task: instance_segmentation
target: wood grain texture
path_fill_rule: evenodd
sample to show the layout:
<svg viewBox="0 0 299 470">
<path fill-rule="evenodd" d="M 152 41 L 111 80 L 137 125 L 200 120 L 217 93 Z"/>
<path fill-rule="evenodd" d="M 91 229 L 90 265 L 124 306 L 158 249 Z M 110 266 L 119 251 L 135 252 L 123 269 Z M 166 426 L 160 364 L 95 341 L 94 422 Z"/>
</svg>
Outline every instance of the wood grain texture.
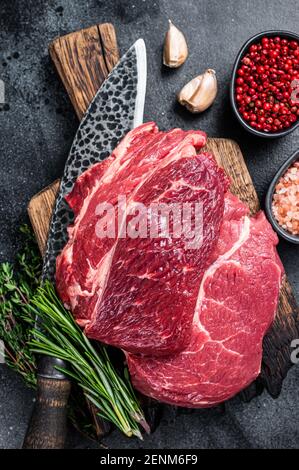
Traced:
<svg viewBox="0 0 299 470">
<path fill-rule="evenodd" d="M 60 184 L 60 180 L 57 180 L 49 186 L 45 188 L 39 193 L 32 198 L 29 203 L 27 208 L 29 216 L 38 244 L 40 251 L 43 256 L 45 249 L 49 230 L 49 226 L 51 219 L 51 217 L 56 197 Z"/>
<path fill-rule="evenodd" d="M 63 448 L 66 434 L 66 422 L 67 404 L 71 388 L 71 384 L 69 380 L 59 380 L 49 379 L 42 377 L 38 377 L 37 395 L 33 413 L 31 418 L 23 445 L 23 449 L 59 449 Z"/>
<path fill-rule="evenodd" d="M 106 23 L 107 24 L 96 25 L 86 29 L 55 39 L 49 46 L 49 52 L 52 59 L 69 96 L 79 119 L 81 119 L 96 92 L 99 88 L 109 73 L 119 60 L 119 55 L 116 38 L 115 30 L 112 24 Z"/>
<path fill-rule="evenodd" d="M 271 395 L 275 397 L 280 393 L 282 382 L 292 364 L 290 360 L 290 344 L 293 339 L 298 337 L 299 312 L 288 281 L 284 279 L 281 291 L 279 306 L 275 322 L 264 340 L 264 354 L 261 374 L 257 381 L 248 388 L 243 394 L 243 398 L 247 400 L 260 393 L 265 386 Z M 60 46 L 56 46 L 57 40 L 50 46 L 51 55 L 75 107 L 78 116 L 81 116 L 88 104 L 88 97 L 92 99 L 98 88 L 97 83 L 94 79 L 95 71 L 92 55 L 85 53 L 84 74 L 78 66 L 78 60 L 68 59 L 64 60 L 64 55 L 69 54 L 73 43 L 78 49 L 78 40 L 72 40 L 68 46 L 61 46 L 69 36 L 59 39 Z M 207 149 L 213 152 L 218 162 L 231 178 L 232 185 L 231 190 L 243 201 L 247 203 L 252 214 L 256 213 L 259 209 L 259 201 L 239 146 L 234 141 L 223 139 L 209 139 Z M 42 252 L 45 247 L 51 212 L 58 186 L 57 185 L 41 192 L 31 200 L 29 207 L 30 218 Z M 105 25 L 96 27 L 97 31 L 101 30 L 102 38 L 108 37 L 113 38 L 114 30 Z M 91 39 L 91 49 L 93 50 L 94 34 L 84 33 L 84 50 L 89 44 Z M 111 63 L 106 58 L 106 63 L 113 64 L 118 57 L 118 53 L 105 51 L 105 58 L 110 57 Z M 75 77 L 79 74 L 80 80 Z M 54 57 L 52 55 L 55 48 Z"/>
</svg>

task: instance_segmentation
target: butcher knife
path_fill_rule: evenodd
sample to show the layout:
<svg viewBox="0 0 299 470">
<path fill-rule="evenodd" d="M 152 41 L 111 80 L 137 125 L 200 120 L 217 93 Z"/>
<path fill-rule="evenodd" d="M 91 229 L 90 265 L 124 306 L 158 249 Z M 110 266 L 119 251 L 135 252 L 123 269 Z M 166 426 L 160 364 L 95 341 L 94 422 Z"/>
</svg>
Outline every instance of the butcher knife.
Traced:
<svg viewBox="0 0 299 470">
<path fill-rule="evenodd" d="M 146 49 L 143 39 L 138 39 L 120 60 L 100 88 L 88 108 L 81 122 L 72 145 L 65 167 L 54 209 L 50 226 L 43 268 L 42 281 L 47 279 L 54 281 L 56 258 L 61 251 L 67 241 L 67 228 L 73 220 L 73 215 L 64 198 L 72 189 L 76 180 L 86 169 L 109 156 L 123 136 L 130 130 L 142 124 L 146 89 Z M 37 398 L 22 448 L 60 448 L 64 447 L 66 432 L 66 409 L 70 388 L 70 382 L 56 367 L 67 367 L 59 358 L 44 357 L 39 360 Z"/>
</svg>

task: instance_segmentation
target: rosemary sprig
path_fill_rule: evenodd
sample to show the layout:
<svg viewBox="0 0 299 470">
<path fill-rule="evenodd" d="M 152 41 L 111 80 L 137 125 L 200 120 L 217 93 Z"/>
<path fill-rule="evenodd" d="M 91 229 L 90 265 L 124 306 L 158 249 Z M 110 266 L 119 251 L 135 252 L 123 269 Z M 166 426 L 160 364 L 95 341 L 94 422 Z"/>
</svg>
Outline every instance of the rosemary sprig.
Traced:
<svg viewBox="0 0 299 470">
<path fill-rule="evenodd" d="M 42 286 L 38 288 L 37 293 L 28 306 L 29 316 L 26 320 L 31 321 L 33 338 L 30 342 L 31 349 L 35 353 L 48 355 L 59 358 L 67 362 L 69 368 L 61 370 L 75 381 L 83 390 L 86 396 L 96 407 L 100 416 L 116 425 L 122 432 L 128 436 L 134 435 L 142 438 L 139 425 L 149 432 L 149 429 L 141 409 L 132 388 L 128 384 L 126 378 L 121 377 L 112 364 L 108 355 L 106 347 L 101 345 L 96 349 L 76 324 L 70 312 L 66 310 L 58 297 L 51 283 L 47 282 Z M 31 320 L 37 314 L 41 320 L 42 330 L 37 327 Z"/>
</svg>

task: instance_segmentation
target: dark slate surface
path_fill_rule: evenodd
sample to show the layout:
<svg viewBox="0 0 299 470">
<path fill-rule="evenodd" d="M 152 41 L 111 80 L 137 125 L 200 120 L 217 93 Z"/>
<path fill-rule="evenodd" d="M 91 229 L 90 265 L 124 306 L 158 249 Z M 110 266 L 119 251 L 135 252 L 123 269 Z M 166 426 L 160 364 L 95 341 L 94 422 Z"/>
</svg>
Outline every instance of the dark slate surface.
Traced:
<svg viewBox="0 0 299 470">
<path fill-rule="evenodd" d="M 1 166 L 0 213 L 1 227 L 0 260 L 12 259 L 18 245 L 17 226 L 26 220 L 26 205 L 32 195 L 61 175 L 66 157 L 77 127 L 77 120 L 65 92 L 55 73 L 47 52 L 48 43 L 56 36 L 100 22 L 110 21 L 115 24 L 120 46 L 123 52 L 140 36 L 145 39 L 148 52 L 148 88 L 145 119 L 154 119 L 163 129 L 179 126 L 185 128 L 200 127 L 212 136 L 235 138 L 241 146 L 260 197 L 264 198 L 269 183 L 277 168 L 299 146 L 298 131 L 283 139 L 270 142 L 251 137 L 242 130 L 233 118 L 228 101 L 228 88 L 233 61 L 240 47 L 248 37 L 263 30 L 281 28 L 298 31 L 299 15 L 297 0 L 282 2 L 278 0 L 227 0 L 135 1 L 9 0 L 1 0 L 0 33 L 0 77 L 6 84 L 6 107 L 0 114 L 0 152 Z M 280 399 L 272 400 L 266 393 L 246 405 L 236 398 L 226 404 L 226 412 L 219 410 L 181 411 L 177 413 L 166 407 L 160 428 L 142 443 L 124 438 L 116 431 L 104 441 L 111 448 L 139 447 L 154 448 L 278 447 L 299 448 L 298 401 L 299 368 L 295 366 L 287 376 Z M 0 448 L 15 448 L 21 446 L 34 395 L 24 387 L 20 380 L 3 366 L 0 366 Z M 216 69 L 219 80 L 219 95 L 213 107 L 202 116 L 192 116 L 175 104 L 175 92 L 189 79 L 208 67 Z M 161 47 L 168 17 L 184 30 L 188 40 L 191 55 L 186 64 L 177 71 L 164 70 L 161 65 Z M 299 248 L 281 242 L 279 250 L 298 299 L 299 295 Z M 72 431 L 69 435 L 68 447 L 88 447 L 93 446 Z"/>
</svg>

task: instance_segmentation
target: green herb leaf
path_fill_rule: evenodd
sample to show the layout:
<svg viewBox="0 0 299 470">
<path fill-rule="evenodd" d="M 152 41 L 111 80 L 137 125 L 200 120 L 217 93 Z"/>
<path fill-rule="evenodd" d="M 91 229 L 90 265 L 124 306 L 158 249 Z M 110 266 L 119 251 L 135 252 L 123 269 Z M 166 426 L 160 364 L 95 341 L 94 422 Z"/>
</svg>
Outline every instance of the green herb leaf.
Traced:
<svg viewBox="0 0 299 470">
<path fill-rule="evenodd" d="M 141 437 L 139 426 L 140 422 L 148 430 L 143 413 L 132 389 L 128 382 L 128 377 L 122 377 L 116 370 L 110 360 L 106 347 L 100 344 L 97 351 L 88 339 L 76 324 L 71 314 L 67 311 L 58 297 L 52 284 L 47 280 L 43 286 L 38 288 L 37 293 L 27 307 L 34 315 L 37 311 L 42 325 L 42 331 L 35 326 L 32 331 L 34 338 L 30 343 L 33 352 L 59 357 L 68 364 L 69 369 L 63 369 L 83 390 L 86 396 L 97 408 L 100 416 L 112 422 L 127 436 L 136 436 Z"/>
</svg>

